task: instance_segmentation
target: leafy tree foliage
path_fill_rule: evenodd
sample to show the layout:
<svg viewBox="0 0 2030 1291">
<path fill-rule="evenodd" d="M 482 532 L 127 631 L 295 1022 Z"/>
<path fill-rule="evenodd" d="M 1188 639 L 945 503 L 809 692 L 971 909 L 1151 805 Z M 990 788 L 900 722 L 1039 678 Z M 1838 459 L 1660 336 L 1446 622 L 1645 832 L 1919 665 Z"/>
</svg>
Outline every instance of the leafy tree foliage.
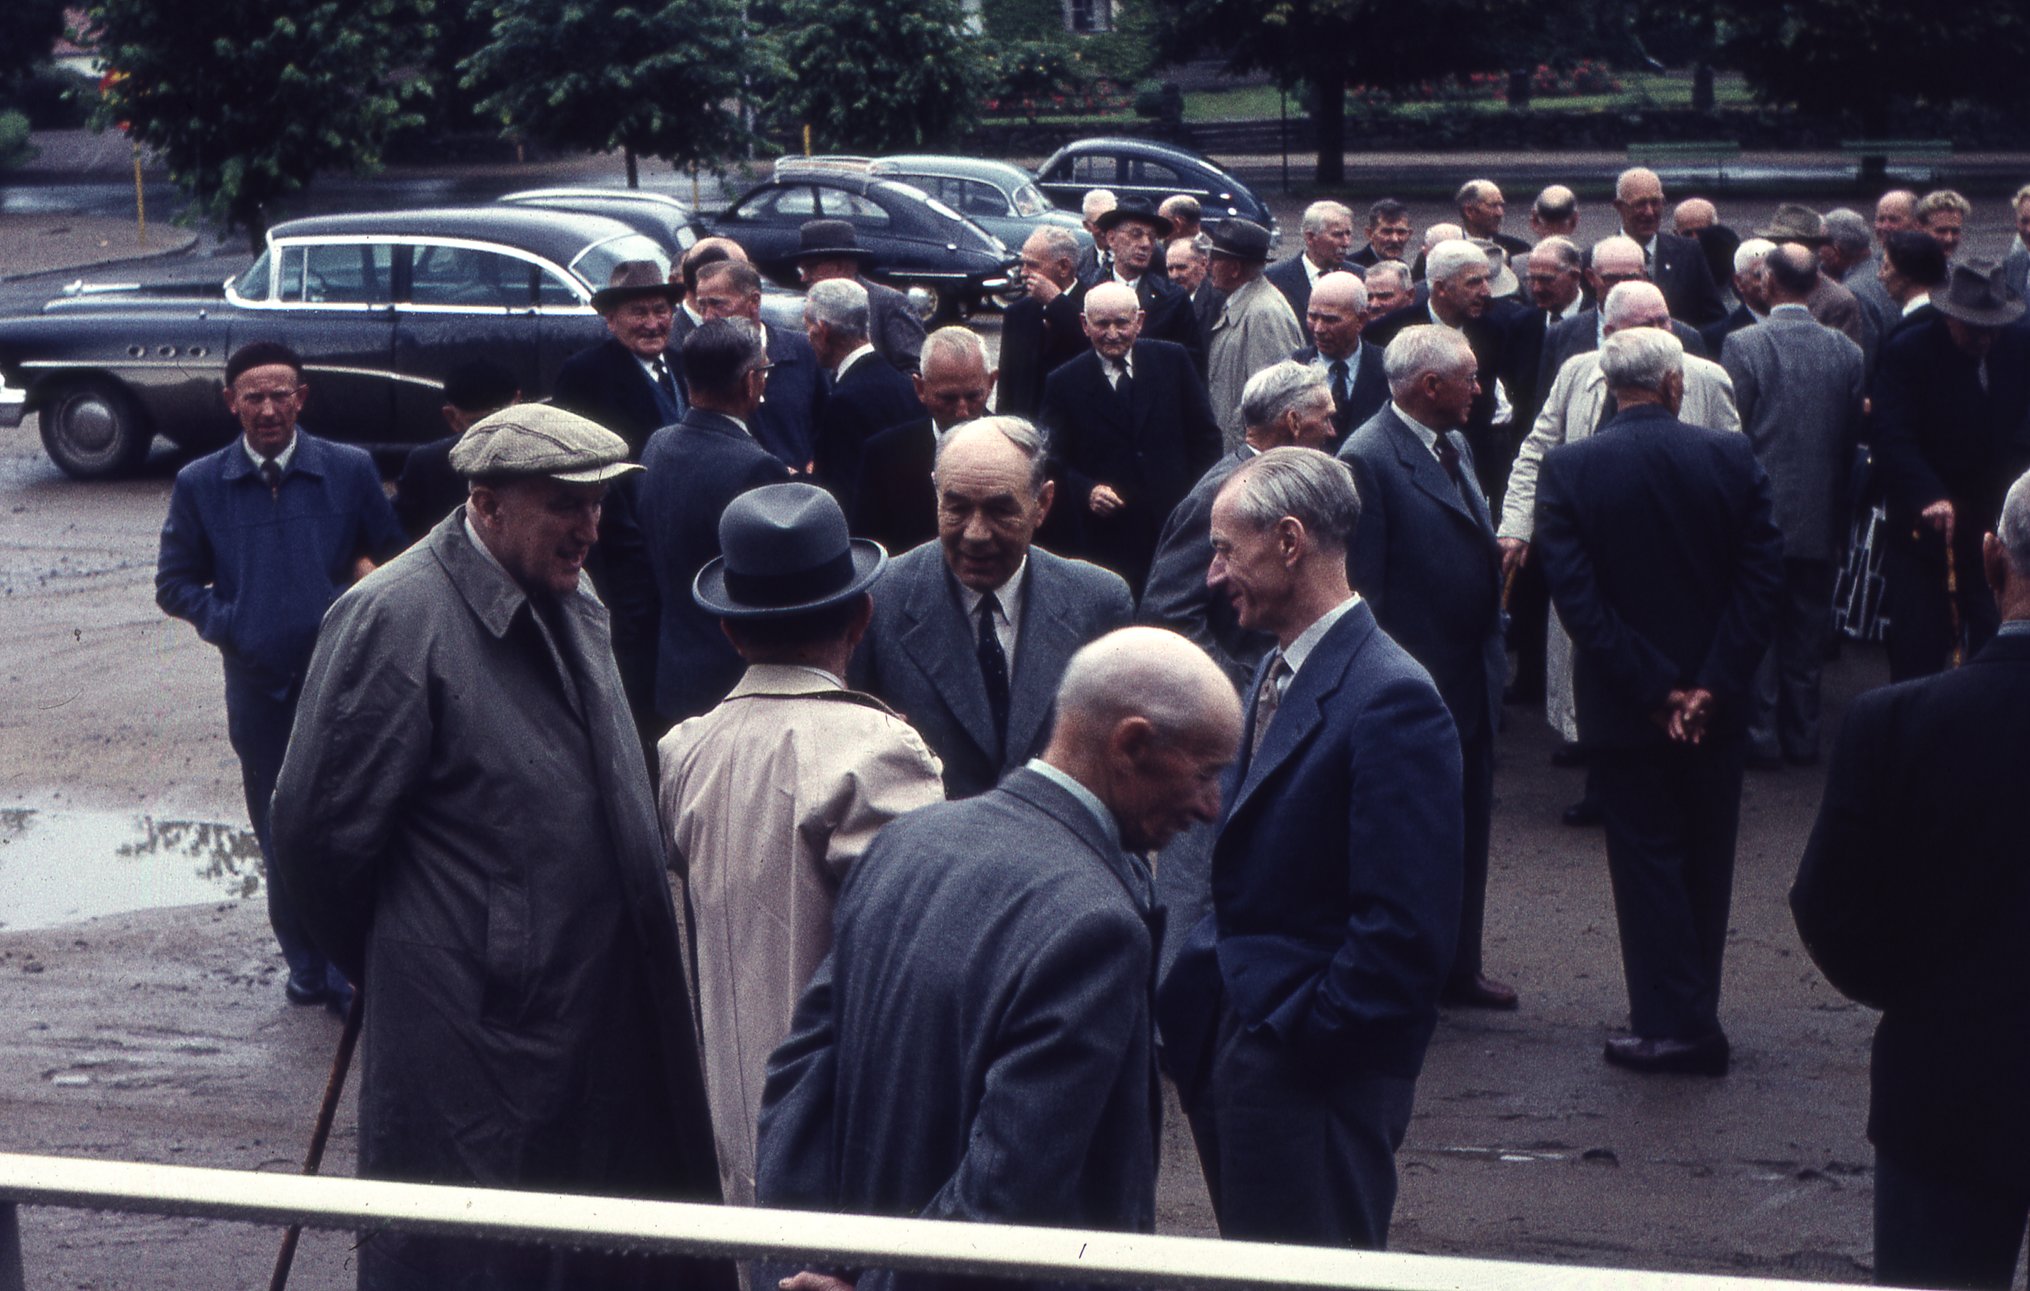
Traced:
<svg viewBox="0 0 2030 1291">
<path fill-rule="evenodd" d="M 392 81 L 393 68 L 429 28 L 425 18 L 430 0 L 212 0 L 197 7 L 152 0 L 90 0 L 87 31 L 120 79 L 106 93 L 94 115 L 95 124 L 125 123 L 134 137 L 161 155 L 175 181 L 229 227 L 244 227 L 257 249 L 265 236 L 267 204 L 301 189 L 323 170 L 373 168 L 390 132 L 413 121 Z"/>
<path fill-rule="evenodd" d="M 0 87 L 6 86 L 48 57 L 54 42 L 64 29 L 64 0 L 7 0 L 0 4 Z"/>
<path fill-rule="evenodd" d="M 637 155 L 660 157 L 679 165 L 714 163 L 734 151 L 747 138 L 736 108 L 746 79 L 757 65 L 757 52 L 745 34 L 736 0 L 495 0 L 491 39 L 463 63 L 466 87 L 484 94 L 479 108 L 511 134 L 540 139 L 560 147 L 599 152 L 619 148 L 626 152 L 632 185 Z"/>
<path fill-rule="evenodd" d="M 780 5 L 786 27 L 777 35 L 777 57 L 787 73 L 778 83 L 769 107 L 782 125 L 793 128 L 808 124 L 820 150 L 846 149 L 869 153 L 919 149 L 959 134 L 976 120 L 984 67 L 991 62 L 968 34 L 966 14 L 957 0 L 786 0 Z"/>
</svg>

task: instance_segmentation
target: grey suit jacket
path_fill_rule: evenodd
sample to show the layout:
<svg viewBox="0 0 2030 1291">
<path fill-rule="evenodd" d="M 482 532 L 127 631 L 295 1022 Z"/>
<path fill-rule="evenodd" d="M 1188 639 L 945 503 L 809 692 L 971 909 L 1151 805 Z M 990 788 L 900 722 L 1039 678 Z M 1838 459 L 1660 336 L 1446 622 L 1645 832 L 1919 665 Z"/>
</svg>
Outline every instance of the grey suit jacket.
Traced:
<svg viewBox="0 0 2030 1291">
<path fill-rule="evenodd" d="M 1774 517 L 1784 536 L 1786 559 L 1831 560 L 1839 554 L 1849 518 L 1847 487 L 1852 451 L 1860 432 L 1866 369 L 1861 349 L 1848 337 L 1814 320 L 1802 306 L 1777 306 L 1764 321 L 1731 334 L 1724 343 L 1721 360 L 1733 384 L 1741 425 L 1772 482 Z"/>
<path fill-rule="evenodd" d="M 1262 656 L 1276 643 L 1271 634 L 1240 628 L 1229 598 L 1208 588 L 1205 577 L 1211 560 L 1210 513 L 1220 487 L 1254 452 L 1245 445 L 1223 456 L 1206 472 L 1170 514 L 1163 527 L 1138 610 L 1138 621 L 1175 630 L 1203 647 L 1240 690 L 1244 690 Z"/>
<path fill-rule="evenodd" d="M 1086 643 L 1133 620 L 1132 600 L 1126 582 L 1109 571 L 1030 547 L 1014 656 L 1010 662 L 1010 708 L 1005 749 L 998 746 L 971 625 L 965 614 L 956 581 L 947 569 L 941 544 L 932 540 L 894 559 L 877 592 L 872 624 L 855 653 L 851 669 L 852 685 L 882 699 L 914 725 L 943 763 L 947 796 L 958 799 L 983 792 L 1046 745 L 1056 690 L 1071 655 Z"/>
</svg>

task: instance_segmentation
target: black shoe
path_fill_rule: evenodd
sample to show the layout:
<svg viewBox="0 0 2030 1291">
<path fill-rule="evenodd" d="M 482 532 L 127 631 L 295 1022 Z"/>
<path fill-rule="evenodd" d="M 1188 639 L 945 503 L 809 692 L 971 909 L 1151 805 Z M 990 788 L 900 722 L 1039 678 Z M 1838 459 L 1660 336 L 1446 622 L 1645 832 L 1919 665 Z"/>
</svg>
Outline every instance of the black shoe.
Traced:
<svg viewBox="0 0 2030 1291">
<path fill-rule="evenodd" d="M 324 1001 L 328 1009 L 341 1018 L 347 1016 L 354 1000 L 355 988 L 348 983 L 326 991 Z"/>
<path fill-rule="evenodd" d="M 292 976 L 285 982 L 285 996 L 290 1004 L 301 1006 L 317 1005 L 326 1001 L 327 991 L 321 986 L 310 986 L 300 983 Z"/>
<path fill-rule="evenodd" d="M 1582 828 L 1593 827 L 1602 824 L 1604 817 L 1601 809 L 1596 800 L 1588 797 L 1564 809 L 1561 818 L 1563 824 L 1569 827 Z"/>
<path fill-rule="evenodd" d="M 1570 768 L 1585 766 L 1590 759 L 1589 751 L 1584 744 L 1573 741 L 1567 741 L 1560 744 L 1550 755 L 1550 761 L 1553 766 Z"/>
<path fill-rule="evenodd" d="M 1722 1077 L 1728 1072 L 1730 1060 L 1729 1044 L 1724 1034 L 1716 1031 L 1708 1036 L 1693 1040 L 1629 1036 L 1612 1037 L 1606 1043 L 1603 1056 L 1609 1064 L 1645 1074 L 1673 1073 Z"/>
<path fill-rule="evenodd" d="M 1481 1008 L 1497 1010 L 1516 1010 L 1519 1006 L 1519 995 L 1511 985 L 1481 975 L 1477 975 L 1461 983 L 1449 985 L 1441 992 L 1440 1002 L 1448 1006 Z"/>
</svg>

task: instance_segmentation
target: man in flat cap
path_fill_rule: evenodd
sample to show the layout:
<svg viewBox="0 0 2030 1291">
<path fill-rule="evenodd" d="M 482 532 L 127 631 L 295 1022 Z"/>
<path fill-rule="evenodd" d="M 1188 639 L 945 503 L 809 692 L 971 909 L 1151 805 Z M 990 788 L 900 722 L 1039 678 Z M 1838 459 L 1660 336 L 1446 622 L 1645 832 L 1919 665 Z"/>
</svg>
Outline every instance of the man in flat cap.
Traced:
<svg viewBox="0 0 2030 1291">
<path fill-rule="evenodd" d="M 276 851 L 298 914 L 315 944 L 366 993 L 358 1168 L 364 1178 L 716 1202 L 720 1195 L 654 801 L 613 658 L 606 611 L 582 578 L 609 481 L 630 471 L 625 441 L 582 417 L 544 405 L 516 405 L 473 424 L 452 451 L 452 466 L 471 483 L 468 501 L 420 542 L 341 597 L 323 621 L 275 799 Z M 380 1232 L 361 1235 L 361 1288 L 731 1287 L 731 1268 L 714 1263 Z"/>
<path fill-rule="evenodd" d="M 1246 428 L 1240 407 L 1244 388 L 1252 375 L 1288 358 L 1306 339 L 1288 297 L 1265 277 L 1271 239 L 1267 229 L 1240 218 L 1228 218 L 1213 233 L 1209 279 L 1226 297 L 1208 332 L 1208 381 L 1210 402 L 1229 451 L 1240 445 Z"/>
<path fill-rule="evenodd" d="M 886 553 L 872 540 L 849 538 L 845 515 L 830 494 L 810 483 L 787 482 L 754 489 L 729 503 L 718 525 L 723 553 L 702 569 L 691 592 L 700 606 L 716 617 L 748 668 L 729 696 L 711 712 L 681 723 L 661 740 L 659 803 L 671 867 L 683 881 L 698 982 L 698 1018 L 722 1187 L 728 1203 L 753 1204 L 755 1136 L 768 1055 L 789 1032 L 793 1005 L 832 944 L 832 912 L 840 885 L 888 821 L 944 798 L 940 765 L 919 734 L 877 698 L 845 687 L 847 664 L 874 613 L 870 591 L 887 564 Z"/>
</svg>

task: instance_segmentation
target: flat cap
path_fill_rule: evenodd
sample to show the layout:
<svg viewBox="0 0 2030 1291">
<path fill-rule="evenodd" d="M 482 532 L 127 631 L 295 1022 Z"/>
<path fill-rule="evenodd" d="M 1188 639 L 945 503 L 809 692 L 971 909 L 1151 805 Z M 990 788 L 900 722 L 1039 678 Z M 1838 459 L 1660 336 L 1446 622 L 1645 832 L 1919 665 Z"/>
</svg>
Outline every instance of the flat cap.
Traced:
<svg viewBox="0 0 2030 1291">
<path fill-rule="evenodd" d="M 643 468 L 627 460 L 627 441 L 591 420 L 545 403 L 514 404 L 473 423 L 461 436 L 450 452 L 450 465 L 467 478 L 547 477 L 568 483 L 588 484 L 603 482 Z"/>
</svg>

